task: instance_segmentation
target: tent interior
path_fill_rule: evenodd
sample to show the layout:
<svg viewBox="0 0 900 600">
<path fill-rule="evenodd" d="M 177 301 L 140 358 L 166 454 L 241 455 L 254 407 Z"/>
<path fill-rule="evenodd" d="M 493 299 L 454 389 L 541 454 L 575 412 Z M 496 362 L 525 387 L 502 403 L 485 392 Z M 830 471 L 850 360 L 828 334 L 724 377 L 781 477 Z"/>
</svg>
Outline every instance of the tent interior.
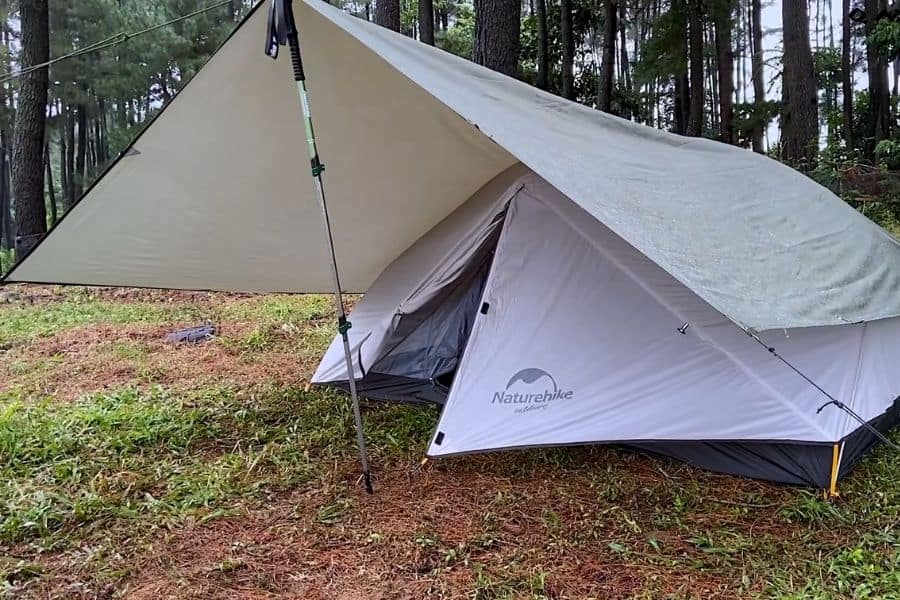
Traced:
<svg viewBox="0 0 900 600">
<path fill-rule="evenodd" d="M 709 469 L 791 483 L 826 487 L 854 464 L 877 439 L 839 409 L 816 411 L 829 399 L 747 333 L 527 168 L 518 164 L 495 178 L 414 244 L 383 272 L 353 311 L 350 338 L 358 390 L 368 398 L 443 405 L 443 412 L 428 453 L 434 456 L 520 447 L 597 443 L 625 444 L 672 456 Z M 759 334 L 802 372 L 829 389 L 840 390 L 854 410 L 886 428 L 897 419 L 900 372 L 889 365 L 900 349 L 900 318 L 865 323 L 764 332 Z M 334 339 L 312 382 L 347 389 L 348 377 L 340 338 Z"/>
</svg>

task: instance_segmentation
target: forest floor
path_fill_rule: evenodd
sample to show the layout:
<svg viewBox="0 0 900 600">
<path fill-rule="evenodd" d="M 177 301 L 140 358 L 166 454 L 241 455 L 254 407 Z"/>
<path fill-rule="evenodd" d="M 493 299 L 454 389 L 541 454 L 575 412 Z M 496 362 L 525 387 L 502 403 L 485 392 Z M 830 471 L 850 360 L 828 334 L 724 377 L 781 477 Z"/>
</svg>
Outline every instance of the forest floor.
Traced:
<svg viewBox="0 0 900 600">
<path fill-rule="evenodd" d="M 305 386 L 332 333 L 329 298 L 214 294 L 21 286 L 0 289 L 0 450 L 0 595 L 18 598 L 307 598 L 311 599 L 528 598 L 900 598 L 900 457 L 881 447 L 844 482 L 840 500 L 825 503 L 817 492 L 708 473 L 672 461 L 608 447 L 532 450 L 420 462 L 438 412 L 429 408 L 370 405 L 364 411 L 377 490 L 367 497 L 358 481 L 351 413 L 345 396 Z M 220 334 L 208 343 L 192 346 L 168 344 L 165 333 L 207 321 L 217 324 Z"/>
</svg>

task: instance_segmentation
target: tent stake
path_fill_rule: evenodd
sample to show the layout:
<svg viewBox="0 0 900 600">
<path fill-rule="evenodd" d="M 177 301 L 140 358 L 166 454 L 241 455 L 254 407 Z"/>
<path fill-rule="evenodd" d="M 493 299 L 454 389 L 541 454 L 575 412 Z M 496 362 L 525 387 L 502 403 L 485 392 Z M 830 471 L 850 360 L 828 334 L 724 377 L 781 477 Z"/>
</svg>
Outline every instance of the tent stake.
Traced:
<svg viewBox="0 0 900 600">
<path fill-rule="evenodd" d="M 361 468 L 366 490 L 371 495 L 373 491 L 367 456 L 366 446 L 348 334 L 351 324 L 347 319 L 342 297 L 342 292 L 322 176 L 324 165 L 320 160 L 315 139 L 300 49 L 298 32 L 292 9 L 292 0 L 272 0 L 269 13 L 269 26 L 266 43 L 266 54 L 276 59 L 279 45 L 287 45 L 289 49 L 303 117 L 312 174 L 323 219 L 324 228 L 330 254 L 338 328 L 342 339 L 348 376 L 349 387 L 355 423 Z"/>
</svg>

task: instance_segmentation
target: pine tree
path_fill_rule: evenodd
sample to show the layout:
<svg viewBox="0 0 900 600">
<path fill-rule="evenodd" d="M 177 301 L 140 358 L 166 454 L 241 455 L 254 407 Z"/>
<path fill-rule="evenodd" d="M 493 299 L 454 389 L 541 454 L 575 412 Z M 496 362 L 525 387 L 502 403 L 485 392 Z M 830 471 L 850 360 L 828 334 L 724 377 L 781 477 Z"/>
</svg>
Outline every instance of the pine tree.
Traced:
<svg viewBox="0 0 900 600">
<path fill-rule="evenodd" d="M 14 132 L 12 164 L 12 190 L 15 201 L 16 239 L 16 255 L 19 260 L 34 246 L 47 229 L 46 212 L 44 197 L 44 140 L 48 87 L 48 69 L 38 67 L 20 77 Z M 21 67 L 24 71 L 49 61 L 49 14 L 47 0 L 20 0 L 20 15 L 22 38 Z"/>
</svg>

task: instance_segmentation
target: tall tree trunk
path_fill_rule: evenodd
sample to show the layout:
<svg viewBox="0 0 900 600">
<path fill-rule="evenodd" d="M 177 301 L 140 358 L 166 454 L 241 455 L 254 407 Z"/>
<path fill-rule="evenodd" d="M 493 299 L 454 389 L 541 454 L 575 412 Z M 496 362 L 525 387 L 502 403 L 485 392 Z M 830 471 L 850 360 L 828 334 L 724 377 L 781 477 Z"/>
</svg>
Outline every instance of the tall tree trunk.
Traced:
<svg viewBox="0 0 900 600">
<path fill-rule="evenodd" d="M 614 80 L 614 70 L 616 58 L 616 46 L 618 7 L 618 0 L 605 0 L 604 7 L 604 23 L 601 69 L 598 92 L 598 107 L 600 111 L 610 112 L 612 99 Z"/>
<path fill-rule="evenodd" d="M 845 145 L 848 150 L 854 150 L 853 121 L 853 87 L 851 22 L 849 16 L 851 5 L 850 0 L 842 0 L 842 54 L 841 65 L 842 75 L 843 117 L 844 125 L 843 129 Z"/>
<path fill-rule="evenodd" d="M 75 168 L 74 187 L 74 196 L 73 201 L 76 202 L 81 197 L 86 179 L 86 165 L 88 137 L 87 136 L 87 121 L 86 108 L 84 104 L 80 104 L 77 108 L 77 148 Z"/>
<path fill-rule="evenodd" d="M 548 37 L 548 26 L 547 17 L 546 0 L 535 0 L 535 15 L 537 34 L 537 87 L 544 90 L 549 90 Z"/>
<path fill-rule="evenodd" d="M 433 0 L 418 0 L 419 16 L 419 33 L 420 41 L 429 45 L 435 46 L 434 15 L 434 7 Z"/>
<path fill-rule="evenodd" d="M 14 218 L 12 210 L 12 201 L 9 177 L 9 141 L 7 131 L 12 124 L 5 84 L 0 84 L 0 249 L 8 250 L 14 248 Z M 2 28 L 2 37 L 7 59 L 4 60 L 6 71 L 9 72 L 8 29 L 6 21 L 0 21 Z"/>
<path fill-rule="evenodd" d="M 810 45 L 809 24 L 806 1 L 784 2 L 782 6 L 784 33 L 784 49 L 782 135 L 781 153 L 782 159 L 803 169 L 809 169 L 814 163 L 818 149 L 818 122 L 817 89 Z"/>
<path fill-rule="evenodd" d="M 627 2 L 624 0 L 618 0 L 618 11 L 619 47 L 621 68 L 623 77 L 622 83 L 627 91 L 632 90 L 631 71 L 628 53 L 626 28 L 627 22 Z"/>
<path fill-rule="evenodd" d="M 764 132 L 766 125 L 761 118 L 763 111 L 763 105 L 765 101 L 764 68 L 762 40 L 761 7 L 761 0 L 752 0 L 751 5 L 752 39 L 752 53 L 751 60 L 752 80 L 754 92 L 754 119 L 752 131 L 752 148 L 754 152 L 765 153 Z"/>
<path fill-rule="evenodd" d="M 49 138 L 45 144 L 44 155 L 44 163 L 46 175 L 47 195 L 47 199 L 50 212 L 50 226 L 55 225 L 58 219 L 56 197 L 53 180 L 51 160 Z"/>
<path fill-rule="evenodd" d="M 10 249 L 14 248 L 15 229 L 14 225 L 12 209 L 12 201 L 9 180 L 9 155 L 7 151 L 8 137 L 5 128 L 0 130 L 0 249 Z"/>
<path fill-rule="evenodd" d="M 887 57 L 880 55 L 872 44 L 867 44 L 868 87 L 870 104 L 870 118 L 867 127 L 866 152 L 867 156 L 872 156 L 876 145 L 890 136 L 890 101 L 887 70 L 888 66 Z M 867 37 L 873 32 L 877 22 L 878 14 L 887 9 L 887 0 L 866 0 L 865 5 L 866 20 L 865 29 Z"/>
<path fill-rule="evenodd" d="M 674 132 L 682 135 L 686 133 L 689 116 L 690 100 L 690 91 L 688 79 L 688 53 L 687 44 L 688 30 L 685 0 L 671 0 L 671 10 L 674 14 L 677 24 L 677 45 L 675 50 L 677 67 L 674 77 Z"/>
<path fill-rule="evenodd" d="M 12 187 L 16 210 L 15 216 L 17 233 L 16 244 L 16 253 L 19 260 L 27 254 L 47 229 L 44 195 L 44 170 L 43 157 L 47 99 L 48 95 L 48 70 L 43 67 L 21 76 L 15 122 L 12 168 Z M 20 0 L 21 40 L 22 44 L 21 65 L 22 70 L 49 60 L 49 17 L 47 0 Z"/>
<path fill-rule="evenodd" d="M 62 205 L 64 213 L 70 207 L 69 176 L 67 165 L 67 159 L 68 155 L 66 142 L 67 136 L 67 130 L 66 117 L 65 113 L 60 113 L 60 120 L 61 125 L 59 133 L 59 159 L 60 178 Z"/>
<path fill-rule="evenodd" d="M 75 161 L 76 145 L 75 138 L 75 127 L 76 119 L 74 107 L 67 107 L 66 132 L 67 139 L 66 146 L 67 150 L 66 161 L 67 182 L 68 184 L 67 190 L 66 209 L 71 208 L 74 204 L 76 200 L 76 182 Z"/>
<path fill-rule="evenodd" d="M 575 47 L 573 25 L 573 10 L 571 0 L 560 0 L 560 33 L 561 55 L 561 96 L 574 101 L 576 96 L 574 78 L 574 53 Z"/>
<path fill-rule="evenodd" d="M 705 102 L 704 85 L 704 72 L 703 68 L 704 58 L 704 25 L 703 10 L 701 0 L 687 0 L 687 7 L 689 38 L 690 86 L 690 104 L 686 132 L 687 136 L 702 136 L 704 128 L 704 106 Z"/>
<path fill-rule="evenodd" d="M 521 4 L 519 0 L 474 0 L 475 18 L 474 62 L 513 77 L 518 75 L 518 60 L 520 44 Z"/>
<path fill-rule="evenodd" d="M 733 13 L 733 7 L 729 2 L 725 6 L 721 6 L 715 20 L 715 39 L 716 47 L 719 93 L 719 119 L 720 137 L 721 141 L 731 144 L 735 143 L 734 134 L 734 55 L 732 43 Z"/>
<path fill-rule="evenodd" d="M 375 22 L 384 27 L 399 32 L 401 27 L 401 21 L 400 0 L 376 0 L 375 9 Z"/>
</svg>

